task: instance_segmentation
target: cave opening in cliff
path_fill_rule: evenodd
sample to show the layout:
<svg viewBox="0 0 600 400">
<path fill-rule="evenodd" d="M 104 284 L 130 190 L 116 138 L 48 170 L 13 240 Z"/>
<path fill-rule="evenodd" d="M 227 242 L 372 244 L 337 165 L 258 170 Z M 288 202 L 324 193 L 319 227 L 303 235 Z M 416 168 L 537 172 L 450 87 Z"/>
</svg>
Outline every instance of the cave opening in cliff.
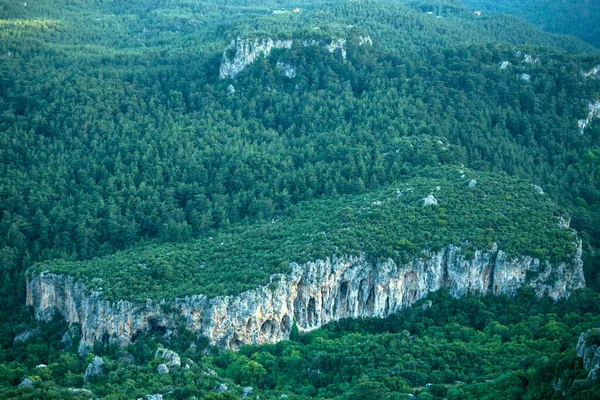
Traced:
<svg viewBox="0 0 600 400">
<path fill-rule="evenodd" d="M 387 297 L 385 302 L 384 315 L 385 316 L 387 316 L 389 313 L 390 304 L 389 301 L 389 297 Z"/>
<path fill-rule="evenodd" d="M 348 290 L 348 283 L 349 282 L 345 281 L 341 283 L 340 288 L 340 296 L 343 298 L 345 298 L 347 294 Z"/>
<path fill-rule="evenodd" d="M 288 315 L 287 314 L 283 316 L 281 322 L 282 330 L 285 332 L 291 330 L 291 321 Z"/>
<path fill-rule="evenodd" d="M 311 297 L 309 301 L 307 311 L 307 315 L 309 326 L 313 326 L 317 325 L 317 321 L 316 308 L 315 299 Z"/>
<path fill-rule="evenodd" d="M 273 322 L 270 320 L 266 320 L 261 326 L 261 332 L 264 334 L 269 335 L 272 333 L 274 326 L 273 327 Z"/>
<path fill-rule="evenodd" d="M 149 327 L 148 331 L 151 333 L 163 335 L 167 333 L 167 328 L 159 323 L 156 319 L 155 319 L 150 318 L 148 322 Z"/>
<path fill-rule="evenodd" d="M 373 284 L 370 288 L 366 303 L 366 307 L 371 313 L 374 311 L 375 297 L 375 288 Z"/>
</svg>

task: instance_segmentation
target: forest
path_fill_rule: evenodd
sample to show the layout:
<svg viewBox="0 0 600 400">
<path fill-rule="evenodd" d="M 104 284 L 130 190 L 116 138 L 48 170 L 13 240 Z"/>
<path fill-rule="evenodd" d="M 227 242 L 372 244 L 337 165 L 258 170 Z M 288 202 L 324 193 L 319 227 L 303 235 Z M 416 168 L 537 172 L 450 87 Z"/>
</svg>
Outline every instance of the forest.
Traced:
<svg viewBox="0 0 600 400">
<path fill-rule="evenodd" d="M 88 398 L 89 393 L 69 389 L 91 390 L 96 397 L 130 398 L 158 392 L 169 398 L 239 398 L 242 390 L 215 393 L 215 385 L 252 386 L 259 398 L 405 398 L 408 392 L 423 398 L 480 398 L 510 391 L 512 398 L 596 398 L 599 385 L 587 386 L 574 347 L 581 331 L 598 326 L 597 309 L 600 280 L 600 123 L 591 110 L 600 98 L 600 54 L 594 30 L 598 19 L 591 1 L 580 6 L 590 11 L 582 25 L 559 19 L 555 10 L 515 1 L 511 10 L 482 1 L 287 1 L 41 0 L 33 2 L 0 1 L 0 294 L 0 397 Z M 83 382 L 83 374 L 93 355 L 82 357 L 60 340 L 67 328 L 62 320 L 40 325 L 25 306 L 25 275 L 47 269 L 68 273 L 93 285 L 92 278 L 103 278 L 108 299 L 160 297 L 166 294 L 234 294 L 266 282 L 273 272 L 285 272 L 289 264 L 334 254 L 364 252 L 373 257 L 402 261 L 424 249 L 469 242 L 477 250 L 499 243 L 510 254 L 525 254 L 556 262 L 572 255 L 572 232 L 557 227 L 559 216 L 567 216 L 583 243 L 587 288 L 556 304 L 533 298 L 525 290 L 516 298 L 452 298 L 442 293 L 432 295 L 433 308 L 416 307 L 384 320 L 342 321 L 276 345 L 250 346 L 235 353 L 212 348 L 190 334 L 168 340 L 149 333 L 127 349 L 97 346 L 109 372 L 94 382 Z M 295 45 L 263 55 L 232 79 L 218 77 L 224 50 L 237 38 L 291 39 Z M 162 344 L 190 358 L 190 368 L 157 377 L 153 353 Z M 344 56 L 302 42 L 345 39 Z M 443 206 L 424 209 L 418 202 L 432 192 Z M 144 271 L 120 273 L 141 257 L 150 267 Z M 39 335 L 22 343 L 14 342 L 19 334 L 38 326 Z M 17 388 L 24 376 L 34 377 L 34 388 Z M 295 67 L 294 77 L 282 75 L 280 62 Z M 551 392 L 550 382 L 562 378 L 565 390 Z M 574 18 L 580 7 L 573 1 L 569 7 L 567 18 Z M 411 222 L 398 227 L 395 221 L 406 216 Z M 145 288 L 148 277 L 161 284 Z M 486 362 L 474 365 L 473 354 Z M 203 261 L 209 268 L 193 269 Z"/>
</svg>

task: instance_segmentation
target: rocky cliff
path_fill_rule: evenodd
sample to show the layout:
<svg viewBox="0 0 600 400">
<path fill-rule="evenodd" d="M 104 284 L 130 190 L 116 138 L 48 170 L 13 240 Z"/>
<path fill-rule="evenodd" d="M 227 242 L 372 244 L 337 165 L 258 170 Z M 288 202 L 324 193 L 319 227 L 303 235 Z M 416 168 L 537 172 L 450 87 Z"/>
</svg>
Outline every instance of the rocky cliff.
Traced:
<svg viewBox="0 0 600 400">
<path fill-rule="evenodd" d="M 258 39 L 239 39 L 233 40 L 228 48 L 224 51 L 220 68 L 220 79 L 227 78 L 235 79 L 238 73 L 247 66 L 253 63 L 256 59 L 262 55 L 268 57 L 273 48 L 280 49 L 291 49 L 293 42 L 292 40 L 274 40 L 270 38 Z"/>
<path fill-rule="evenodd" d="M 245 39 L 239 38 L 232 41 L 223 53 L 219 75 L 220 79 L 230 78 L 235 79 L 238 73 L 251 64 L 262 55 L 269 58 L 272 49 L 291 49 L 294 43 L 292 39 L 282 40 L 273 40 L 272 38 L 252 39 Z M 331 53 L 339 53 L 343 61 L 346 61 L 347 53 L 346 48 L 347 40 L 344 38 L 336 38 L 327 43 L 317 39 L 306 39 L 302 41 L 302 47 L 320 47 Z M 296 75 L 295 68 L 289 64 L 281 63 L 277 63 L 285 65 L 285 69 L 282 69 L 282 73 L 287 77 L 292 78 Z M 373 41 L 370 36 L 360 36 L 358 39 L 358 46 L 368 45 L 372 45 Z M 293 77 L 290 71 L 293 70 Z"/>
<path fill-rule="evenodd" d="M 87 291 L 84 282 L 47 271 L 29 276 L 27 282 L 27 304 L 33 306 L 37 320 L 47 320 L 56 312 L 61 313 L 69 323 L 81 324 L 83 346 L 90 345 L 95 341 L 114 342 L 127 345 L 140 332 L 152 330 L 175 330 L 181 321 L 190 330 L 207 337 L 212 344 L 225 348 L 234 348 L 251 343 L 271 343 L 288 338 L 295 320 L 300 332 L 310 331 L 328 322 L 348 317 L 384 317 L 412 304 L 433 291 L 446 287 L 456 297 L 470 293 L 514 295 L 523 285 L 530 285 L 538 296 L 548 296 L 557 299 L 584 285 L 581 256 L 581 243 L 579 249 L 572 262 L 555 265 L 526 256 L 512 257 L 495 248 L 488 252 L 476 251 L 472 258 L 466 258 L 458 247 L 450 245 L 436 252 L 424 252 L 405 265 L 398 265 L 390 260 L 373 264 L 362 256 L 357 256 L 319 260 L 301 265 L 293 264 L 291 273 L 272 275 L 269 284 L 237 295 L 210 298 L 200 295 L 135 303 L 124 301 L 110 302 L 102 298 L 100 293 Z"/>
</svg>

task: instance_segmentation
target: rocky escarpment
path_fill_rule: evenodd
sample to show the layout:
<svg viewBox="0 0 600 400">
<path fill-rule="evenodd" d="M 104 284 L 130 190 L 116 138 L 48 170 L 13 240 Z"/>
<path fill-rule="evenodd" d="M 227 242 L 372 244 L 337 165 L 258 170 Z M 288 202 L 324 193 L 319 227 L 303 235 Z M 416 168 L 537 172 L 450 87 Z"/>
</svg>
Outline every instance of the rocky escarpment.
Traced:
<svg viewBox="0 0 600 400">
<path fill-rule="evenodd" d="M 228 78 L 233 79 L 245 68 L 251 64 L 257 59 L 262 56 L 269 57 L 271 53 L 272 49 L 291 49 L 295 43 L 292 39 L 280 40 L 273 40 L 272 38 L 252 39 L 245 39 L 239 38 L 232 41 L 223 53 L 219 74 L 220 79 Z M 319 39 L 306 39 L 302 41 L 301 47 L 320 47 L 330 53 L 339 53 L 343 61 L 346 61 L 347 53 L 346 48 L 347 40 L 344 38 L 336 38 L 329 42 L 325 42 Z M 295 67 L 285 63 L 279 62 L 278 65 L 281 69 L 282 74 L 292 79 L 296 74 Z M 373 42 L 370 36 L 359 36 L 357 42 L 359 46 L 368 45 L 372 45 Z"/>
<path fill-rule="evenodd" d="M 252 63 L 263 54 L 267 58 L 270 54 L 272 49 L 291 49 L 293 42 L 292 40 L 274 40 L 270 38 L 256 39 L 238 39 L 232 41 L 229 47 L 224 51 L 219 74 L 221 79 L 228 77 L 234 79 L 241 70 Z"/>
<path fill-rule="evenodd" d="M 363 256 L 352 256 L 314 261 L 301 265 L 293 264 L 291 273 L 273 275 L 268 284 L 235 296 L 221 296 L 212 298 L 202 295 L 171 299 L 151 300 L 141 303 L 122 301 L 110 302 L 102 298 L 100 293 L 87 291 L 84 283 L 65 275 L 59 275 L 46 271 L 39 274 L 32 273 L 27 280 L 27 304 L 33 306 L 37 320 L 47 320 L 57 311 L 69 322 L 81 325 L 83 345 L 89 345 L 96 341 L 130 343 L 137 333 L 152 330 L 175 330 L 181 321 L 189 330 L 208 337 L 211 343 L 227 349 L 250 343 L 271 343 L 288 338 L 295 320 L 300 332 L 313 330 L 328 322 L 348 317 L 384 317 L 412 304 L 433 291 L 446 287 L 456 297 L 470 293 L 514 295 L 523 285 L 530 285 L 538 296 L 549 296 L 555 299 L 569 295 L 573 290 L 584 286 L 580 246 L 572 262 L 555 265 L 526 256 L 511 257 L 501 250 L 494 249 L 488 252 L 476 251 L 471 259 L 464 256 L 459 248 L 451 245 L 435 252 L 424 252 L 405 265 L 397 265 L 391 259 L 373 264 Z"/>
</svg>

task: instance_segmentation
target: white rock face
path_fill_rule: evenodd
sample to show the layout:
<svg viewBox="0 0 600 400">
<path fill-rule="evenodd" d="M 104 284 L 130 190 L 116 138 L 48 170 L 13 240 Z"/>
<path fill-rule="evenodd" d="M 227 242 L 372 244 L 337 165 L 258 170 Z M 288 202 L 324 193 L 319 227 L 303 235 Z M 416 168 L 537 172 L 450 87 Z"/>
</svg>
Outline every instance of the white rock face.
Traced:
<svg viewBox="0 0 600 400">
<path fill-rule="evenodd" d="M 566 214 L 558 217 L 559 222 L 558 223 L 559 227 L 563 229 L 568 229 L 570 228 L 571 216 L 567 214 Z"/>
<path fill-rule="evenodd" d="M 359 36 L 358 40 L 358 44 L 359 46 L 366 45 L 373 45 L 373 43 L 372 38 L 368 35 L 364 36 Z"/>
<path fill-rule="evenodd" d="M 588 105 L 589 113 L 587 118 L 582 120 L 578 120 L 578 125 L 580 134 L 583 135 L 585 130 L 591 123 L 594 118 L 599 118 L 600 116 L 600 100 L 593 103 L 589 103 Z"/>
<path fill-rule="evenodd" d="M 543 195 L 544 193 L 543 189 L 540 186 L 536 185 L 533 184 L 531 185 L 535 192 L 540 195 Z"/>
<path fill-rule="evenodd" d="M 468 260 L 457 246 L 449 245 L 436 252 L 425 251 L 406 264 L 398 265 L 389 259 L 372 264 L 363 256 L 351 256 L 313 261 L 302 265 L 293 263 L 290 274 L 276 274 L 271 277 L 270 283 L 235 296 L 222 296 L 211 298 L 201 295 L 139 303 L 124 301 L 109 302 L 100 297 L 100 293 L 87 291 L 83 281 L 75 281 L 72 277 L 50 273 L 31 274 L 27 281 L 27 304 L 33 306 L 37 320 L 49 320 L 55 312 L 60 312 L 69 323 L 80 323 L 83 344 L 88 346 L 99 340 L 127 345 L 137 333 L 157 328 L 174 329 L 182 318 L 188 330 L 206 336 L 212 345 L 235 349 L 244 344 L 272 343 L 289 338 L 294 319 L 300 332 L 310 331 L 328 322 L 350 317 L 384 317 L 412 304 L 433 291 L 446 287 L 455 298 L 470 293 L 514 295 L 524 285 L 530 285 L 538 296 L 549 296 L 556 299 L 569 295 L 572 291 L 585 285 L 581 257 L 581 240 L 576 254 L 570 262 L 553 265 L 528 256 L 512 257 L 495 248 L 487 252 L 478 251 Z M 165 307 L 173 310 L 166 314 Z"/>
<path fill-rule="evenodd" d="M 438 205 L 438 203 L 437 199 L 431 194 L 426 197 L 422 199 L 424 208 L 426 206 Z"/>
<path fill-rule="evenodd" d="M 512 64 L 508 61 L 503 61 L 498 64 L 499 69 L 502 70 L 507 69 Z"/>
<path fill-rule="evenodd" d="M 535 63 L 539 62 L 539 57 L 537 57 L 534 59 L 531 55 L 527 54 L 524 54 L 523 58 L 523 62 L 528 64 Z"/>
<path fill-rule="evenodd" d="M 224 51 L 222 61 L 220 67 L 220 73 L 219 75 L 221 79 L 228 78 L 235 79 L 238 73 L 242 71 L 247 66 L 253 63 L 261 54 L 268 57 L 273 48 L 282 49 L 291 49 L 293 44 L 293 40 L 274 40 L 270 38 L 258 39 L 239 39 L 233 40 L 228 48 Z M 230 57 L 230 52 L 234 52 L 233 60 Z"/>
<path fill-rule="evenodd" d="M 337 39 L 333 39 L 329 45 L 325 46 L 325 48 L 328 52 L 333 53 L 339 50 L 343 60 L 346 61 L 346 55 L 347 57 L 346 48 L 346 39 L 344 38 L 341 38 Z"/>
<path fill-rule="evenodd" d="M 587 72 L 582 71 L 582 74 L 584 78 L 594 78 L 598 77 L 599 74 L 600 76 L 600 65 L 598 65 L 594 67 Z"/>
<path fill-rule="evenodd" d="M 531 80 L 531 75 L 530 75 L 526 73 L 521 73 L 523 74 L 518 74 L 517 77 L 522 80 L 528 82 Z"/>
<path fill-rule="evenodd" d="M 477 180 L 473 180 L 475 179 L 471 180 L 470 179 L 468 186 L 471 188 L 475 188 L 477 185 Z"/>
</svg>

